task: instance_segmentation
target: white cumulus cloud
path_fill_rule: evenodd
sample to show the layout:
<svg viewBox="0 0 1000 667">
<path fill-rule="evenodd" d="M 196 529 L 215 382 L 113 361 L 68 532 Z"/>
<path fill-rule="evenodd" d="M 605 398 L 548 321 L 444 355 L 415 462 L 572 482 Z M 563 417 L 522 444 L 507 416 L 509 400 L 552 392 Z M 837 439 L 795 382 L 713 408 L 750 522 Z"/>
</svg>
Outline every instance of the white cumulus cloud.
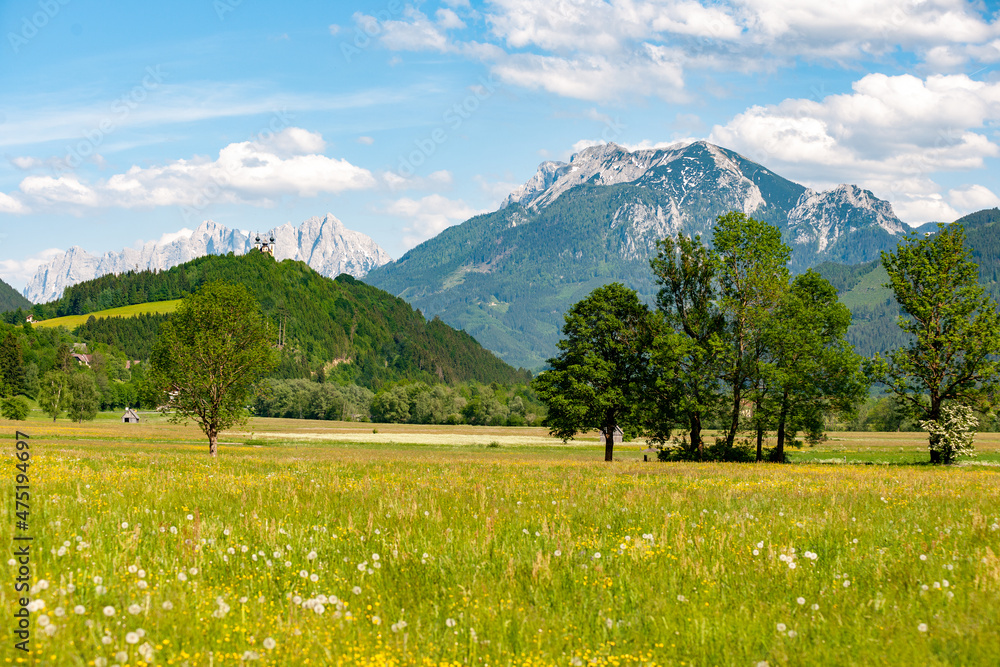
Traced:
<svg viewBox="0 0 1000 667">
<path fill-rule="evenodd" d="M 427 239 L 437 235 L 448 227 L 462 222 L 475 215 L 487 212 L 483 210 L 478 210 L 468 205 L 462 200 L 451 200 L 436 193 L 419 199 L 403 198 L 392 202 L 386 207 L 385 212 L 407 220 L 404 229 L 404 244 L 406 248 L 412 248 Z"/>
<path fill-rule="evenodd" d="M 1000 157 L 1000 149 L 985 129 L 1000 118 L 1000 83 L 979 82 L 966 75 L 932 75 L 922 79 L 911 75 L 870 74 L 855 82 L 852 93 L 828 96 L 821 99 L 787 99 L 776 105 L 756 106 L 713 128 L 709 140 L 740 152 L 783 175 L 814 187 L 827 187 L 844 182 L 855 182 L 892 201 L 900 218 L 912 223 L 946 219 L 956 211 L 942 195 L 934 177 L 937 172 L 983 169 L 988 158 Z M 950 197 L 956 206 L 961 198 Z"/>
<path fill-rule="evenodd" d="M 41 204 L 71 204 L 93 207 L 99 206 L 133 208 L 177 205 L 198 207 L 214 202 L 268 205 L 280 196 L 314 197 L 321 193 L 333 193 L 375 187 L 376 179 L 368 170 L 356 166 L 343 159 L 331 158 L 321 154 L 326 145 L 321 135 L 291 126 L 265 139 L 230 144 L 220 150 L 217 160 L 198 156 L 147 167 L 136 166 L 97 182 L 87 184 L 74 175 L 48 176 L 30 176 L 22 180 L 20 188 L 25 197 Z"/>
</svg>

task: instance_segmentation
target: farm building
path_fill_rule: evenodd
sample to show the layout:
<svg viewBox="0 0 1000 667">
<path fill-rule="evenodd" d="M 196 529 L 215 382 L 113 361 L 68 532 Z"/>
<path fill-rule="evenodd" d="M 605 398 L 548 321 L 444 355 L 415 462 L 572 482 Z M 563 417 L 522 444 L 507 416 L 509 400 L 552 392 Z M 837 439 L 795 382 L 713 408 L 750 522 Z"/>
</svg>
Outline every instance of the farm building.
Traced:
<svg viewBox="0 0 1000 667">
<path fill-rule="evenodd" d="M 616 425 L 613 430 L 613 444 L 621 444 L 623 441 L 623 432 L 621 428 Z M 602 431 L 602 439 L 606 437 Z"/>
<path fill-rule="evenodd" d="M 122 423 L 139 423 L 140 419 L 136 412 L 132 408 L 127 408 L 122 418 Z"/>
</svg>

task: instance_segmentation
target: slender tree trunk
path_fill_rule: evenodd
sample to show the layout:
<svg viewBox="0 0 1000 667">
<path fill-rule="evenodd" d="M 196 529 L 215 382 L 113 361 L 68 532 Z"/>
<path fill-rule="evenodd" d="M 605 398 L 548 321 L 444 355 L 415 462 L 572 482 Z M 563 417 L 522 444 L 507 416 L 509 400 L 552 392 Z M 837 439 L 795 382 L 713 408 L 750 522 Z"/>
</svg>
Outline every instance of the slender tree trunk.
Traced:
<svg viewBox="0 0 1000 667">
<path fill-rule="evenodd" d="M 614 425 L 605 426 L 604 432 L 605 438 L 605 461 L 609 462 L 613 461 L 614 435 Z"/>
<path fill-rule="evenodd" d="M 763 432 L 763 428 L 762 424 L 758 421 L 757 425 L 756 434 L 756 461 L 760 463 L 763 459 L 762 450 Z"/>
<path fill-rule="evenodd" d="M 704 460 L 704 454 L 703 441 L 701 435 L 702 426 L 701 421 L 701 415 L 697 412 L 692 412 L 689 417 L 690 425 L 690 446 L 693 451 L 697 452 L 699 460 Z"/>
<path fill-rule="evenodd" d="M 734 389 L 734 396 L 731 423 L 729 431 L 727 434 L 726 442 L 728 447 L 732 447 L 734 443 L 736 434 L 738 430 L 740 416 L 741 390 L 738 385 Z"/>
<path fill-rule="evenodd" d="M 784 452 L 785 430 L 788 409 L 787 400 L 787 391 L 783 394 L 782 406 L 778 417 L 776 438 L 777 442 L 776 447 L 776 457 L 779 462 L 784 462 Z"/>
<path fill-rule="evenodd" d="M 930 398 L 931 402 L 929 418 L 934 421 L 940 420 L 940 400 L 932 391 Z M 930 462 L 934 464 L 943 463 L 940 450 L 936 449 L 935 436 L 929 435 L 930 455 Z"/>
<path fill-rule="evenodd" d="M 213 431 L 208 434 L 209 440 L 209 450 L 210 456 L 215 457 L 217 456 L 217 433 Z"/>
</svg>

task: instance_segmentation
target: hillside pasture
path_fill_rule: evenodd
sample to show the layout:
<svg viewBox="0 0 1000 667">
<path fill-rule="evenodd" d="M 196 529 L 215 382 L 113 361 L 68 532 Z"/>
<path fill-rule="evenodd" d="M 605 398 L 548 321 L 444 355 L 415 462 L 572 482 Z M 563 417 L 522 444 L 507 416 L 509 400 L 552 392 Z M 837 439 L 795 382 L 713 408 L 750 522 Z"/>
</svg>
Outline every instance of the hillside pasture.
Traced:
<svg viewBox="0 0 1000 667">
<path fill-rule="evenodd" d="M 73 315 L 54 318 L 35 322 L 33 326 L 42 327 L 57 327 L 62 326 L 71 331 L 83 324 L 91 317 L 98 319 L 113 317 L 125 318 L 143 314 L 166 314 L 175 312 L 181 300 L 177 299 L 168 301 L 152 302 L 126 306 L 94 312 L 83 315 Z"/>
<path fill-rule="evenodd" d="M 901 457 L 926 458 L 924 434 L 833 434 L 825 444 L 795 454 L 798 465 L 642 463 L 640 443 L 619 445 L 615 463 L 605 465 L 596 433 L 564 445 L 541 429 L 414 426 L 260 419 L 221 437 L 219 460 L 210 460 L 200 431 L 149 415 L 138 425 L 120 424 L 112 414 L 85 424 L 47 421 L 37 412 L 28 423 L 0 422 L 10 452 L 16 428 L 30 433 L 32 506 L 29 533 L 34 537 L 32 639 L 37 652 L 25 657 L 12 650 L 11 623 L 0 625 L 0 654 L 15 664 L 64 665 L 408 664 L 425 665 L 810 665 L 814 664 L 991 665 L 1000 661 L 1000 494 L 1000 467 L 900 465 Z M 978 444 L 986 463 L 1000 452 L 1000 437 L 984 433 Z M 5 535 L 14 521 L 13 493 L 2 493 Z M 12 586 L 0 586 L 0 606 L 13 612 Z"/>
</svg>

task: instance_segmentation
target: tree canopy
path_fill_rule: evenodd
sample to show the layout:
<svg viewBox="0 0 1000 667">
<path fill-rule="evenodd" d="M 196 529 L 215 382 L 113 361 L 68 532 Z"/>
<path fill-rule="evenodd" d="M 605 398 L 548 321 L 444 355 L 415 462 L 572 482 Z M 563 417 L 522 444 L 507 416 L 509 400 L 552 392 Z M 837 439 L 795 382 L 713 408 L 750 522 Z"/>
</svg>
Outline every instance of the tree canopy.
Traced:
<svg viewBox="0 0 1000 667">
<path fill-rule="evenodd" d="M 889 276 L 889 283 L 904 315 L 899 318 L 899 327 L 909 336 L 909 344 L 873 361 L 870 368 L 873 378 L 884 384 L 901 400 L 911 415 L 923 421 L 942 422 L 942 407 L 949 402 L 958 402 L 974 407 L 986 407 L 997 394 L 1000 365 L 996 356 L 1000 348 L 1000 314 L 996 303 L 979 283 L 979 270 L 966 246 L 964 229 L 957 225 L 940 225 L 938 233 L 923 237 L 910 235 L 900 243 L 895 253 L 883 253 L 882 261 Z M 931 461 L 950 462 L 950 456 L 942 454 L 933 432 L 929 439 Z"/>
<path fill-rule="evenodd" d="M 599 429 L 605 437 L 605 461 L 613 461 L 614 427 L 629 429 L 637 426 L 641 420 L 635 408 L 642 394 L 648 367 L 647 359 L 651 333 L 649 311 L 634 292 L 620 283 L 612 283 L 596 289 L 588 296 L 571 307 L 565 316 L 562 339 L 558 342 L 559 354 L 548 361 L 549 369 L 540 374 L 533 383 L 538 395 L 548 407 L 546 423 L 553 435 L 567 440 L 584 431 Z"/>
<path fill-rule="evenodd" d="M 170 411 L 174 421 L 195 420 L 209 439 L 209 453 L 215 457 L 219 432 L 245 422 L 248 416 L 247 407 L 263 380 L 276 364 L 274 328 L 264 316 L 258 303 L 244 286 L 212 281 L 182 301 L 173 317 L 163 325 L 151 359 L 150 382 L 163 398 L 165 410 Z"/>
</svg>

